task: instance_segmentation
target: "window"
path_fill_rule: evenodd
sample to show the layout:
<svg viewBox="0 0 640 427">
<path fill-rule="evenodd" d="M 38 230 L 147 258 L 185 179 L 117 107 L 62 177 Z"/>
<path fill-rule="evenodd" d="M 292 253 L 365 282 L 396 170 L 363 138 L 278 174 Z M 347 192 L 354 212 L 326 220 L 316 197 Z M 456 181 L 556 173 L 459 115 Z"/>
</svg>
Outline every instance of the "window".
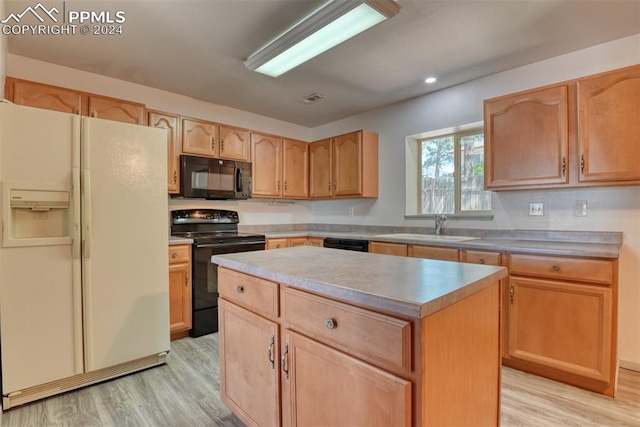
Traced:
<svg viewBox="0 0 640 427">
<path fill-rule="evenodd" d="M 418 215 L 441 214 L 488 213 L 491 209 L 491 193 L 484 190 L 484 135 L 480 130 L 455 133 L 434 137 L 418 139 L 419 167 L 419 192 Z"/>
</svg>

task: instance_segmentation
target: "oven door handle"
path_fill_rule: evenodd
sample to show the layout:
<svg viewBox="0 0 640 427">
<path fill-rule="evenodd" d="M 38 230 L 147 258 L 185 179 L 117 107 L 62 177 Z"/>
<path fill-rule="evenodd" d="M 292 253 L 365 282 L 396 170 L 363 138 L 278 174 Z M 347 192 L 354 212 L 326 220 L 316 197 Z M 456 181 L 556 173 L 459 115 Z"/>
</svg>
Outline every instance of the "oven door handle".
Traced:
<svg viewBox="0 0 640 427">
<path fill-rule="evenodd" d="M 195 244 L 195 248 L 206 248 L 213 247 L 217 248 L 232 247 L 252 245 L 264 245 L 267 243 L 264 241 L 241 241 L 243 242 L 225 243 L 211 243 Z"/>
</svg>

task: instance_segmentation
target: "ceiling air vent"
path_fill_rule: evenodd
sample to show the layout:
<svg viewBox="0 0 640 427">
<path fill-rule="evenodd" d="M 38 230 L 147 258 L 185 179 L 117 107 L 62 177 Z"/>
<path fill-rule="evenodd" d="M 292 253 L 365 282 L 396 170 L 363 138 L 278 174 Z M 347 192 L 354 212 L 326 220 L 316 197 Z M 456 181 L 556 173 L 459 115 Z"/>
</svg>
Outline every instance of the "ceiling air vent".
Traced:
<svg viewBox="0 0 640 427">
<path fill-rule="evenodd" d="M 320 93 L 314 93 L 300 100 L 301 103 L 308 104 L 318 101 L 326 97 L 324 95 Z"/>
</svg>

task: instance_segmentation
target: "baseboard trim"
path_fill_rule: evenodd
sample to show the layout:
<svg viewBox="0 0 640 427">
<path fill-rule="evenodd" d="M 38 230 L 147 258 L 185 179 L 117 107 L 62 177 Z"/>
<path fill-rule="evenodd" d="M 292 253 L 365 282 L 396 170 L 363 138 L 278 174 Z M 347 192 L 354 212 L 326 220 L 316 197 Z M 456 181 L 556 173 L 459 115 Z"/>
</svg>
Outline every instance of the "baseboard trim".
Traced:
<svg viewBox="0 0 640 427">
<path fill-rule="evenodd" d="M 635 371 L 640 373 L 640 363 L 634 362 L 629 361 L 619 360 L 619 367 L 622 368 Z"/>
</svg>

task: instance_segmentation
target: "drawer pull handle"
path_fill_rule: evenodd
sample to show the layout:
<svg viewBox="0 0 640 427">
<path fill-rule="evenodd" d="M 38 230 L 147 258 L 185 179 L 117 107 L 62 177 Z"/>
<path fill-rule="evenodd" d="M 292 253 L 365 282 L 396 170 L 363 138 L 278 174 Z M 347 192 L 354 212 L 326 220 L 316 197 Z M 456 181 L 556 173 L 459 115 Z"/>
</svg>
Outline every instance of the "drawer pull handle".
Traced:
<svg viewBox="0 0 640 427">
<path fill-rule="evenodd" d="M 272 335 L 270 343 L 268 347 L 267 356 L 268 354 L 268 359 L 271 364 L 272 369 L 275 369 L 274 357 L 273 352 L 275 341 L 275 336 Z"/>
<path fill-rule="evenodd" d="M 552 270 L 555 272 L 559 271 L 560 269 L 558 265 L 553 265 Z"/>
<path fill-rule="evenodd" d="M 240 294 L 244 292 L 244 287 L 242 285 L 238 285 L 236 289 L 237 293 L 241 293 Z"/>
<path fill-rule="evenodd" d="M 478 261 L 479 264 L 485 264 L 485 260 L 484 258 L 480 258 Z"/>
<path fill-rule="evenodd" d="M 173 253 L 172 254 L 172 258 L 175 258 L 173 259 L 177 258 L 178 254 L 175 252 Z"/>
<path fill-rule="evenodd" d="M 285 344 L 285 349 L 281 359 L 281 368 L 284 373 L 285 373 L 286 377 L 286 379 L 289 379 L 288 361 L 287 357 L 288 353 L 288 344 Z"/>
<path fill-rule="evenodd" d="M 327 328 L 331 330 L 336 328 L 337 327 L 337 323 L 334 319 L 330 318 L 328 318 L 325 323 Z"/>
</svg>

